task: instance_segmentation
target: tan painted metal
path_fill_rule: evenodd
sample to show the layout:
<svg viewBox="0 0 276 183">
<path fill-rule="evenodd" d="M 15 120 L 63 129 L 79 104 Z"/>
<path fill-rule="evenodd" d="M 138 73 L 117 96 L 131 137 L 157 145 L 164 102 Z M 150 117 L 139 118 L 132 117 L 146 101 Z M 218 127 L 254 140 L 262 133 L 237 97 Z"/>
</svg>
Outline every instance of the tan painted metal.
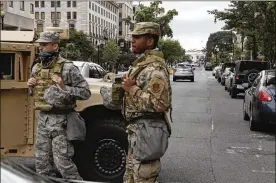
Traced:
<svg viewBox="0 0 276 183">
<path fill-rule="evenodd" d="M 11 69 L 15 76 L 8 76 L 4 75 L 3 79 L 1 79 L 1 121 L 1 153 L 11 157 L 34 157 L 34 147 L 36 135 L 36 112 L 34 109 L 33 100 L 28 93 L 27 81 L 30 76 L 32 63 L 33 63 L 38 46 L 37 44 L 32 41 L 38 38 L 36 33 L 32 31 L 1 31 L 1 58 L 0 62 L 4 62 L 9 61 L 2 59 L 2 55 L 10 53 L 14 55 L 14 59 L 12 62 L 15 66 Z M 103 79 L 101 82 L 89 83 L 91 92 L 92 94 L 90 99 L 85 101 L 77 101 L 77 107 L 76 109 L 79 113 L 94 106 L 102 105 L 103 103 L 100 93 L 100 87 L 104 85 L 110 86 L 112 83 Z M 65 32 L 62 38 L 67 40 L 69 34 Z"/>
</svg>

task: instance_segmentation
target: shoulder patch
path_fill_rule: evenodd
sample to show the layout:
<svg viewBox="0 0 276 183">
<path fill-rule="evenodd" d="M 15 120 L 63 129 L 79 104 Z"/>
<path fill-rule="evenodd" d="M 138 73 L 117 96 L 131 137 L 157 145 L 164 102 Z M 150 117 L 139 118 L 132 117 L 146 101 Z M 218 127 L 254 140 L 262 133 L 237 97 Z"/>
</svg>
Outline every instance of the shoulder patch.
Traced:
<svg viewBox="0 0 276 183">
<path fill-rule="evenodd" d="M 150 89 L 152 93 L 158 93 L 162 91 L 163 89 L 165 84 L 163 80 L 159 78 L 154 78 L 150 81 L 149 85 L 149 89 Z"/>
</svg>

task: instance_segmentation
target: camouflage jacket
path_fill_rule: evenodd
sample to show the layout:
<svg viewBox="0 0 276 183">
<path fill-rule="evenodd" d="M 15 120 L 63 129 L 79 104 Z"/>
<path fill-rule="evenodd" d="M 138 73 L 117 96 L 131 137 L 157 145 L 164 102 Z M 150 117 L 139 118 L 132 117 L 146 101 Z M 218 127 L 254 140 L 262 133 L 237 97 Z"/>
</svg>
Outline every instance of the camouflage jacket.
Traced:
<svg viewBox="0 0 276 183">
<path fill-rule="evenodd" d="M 45 101 L 49 104 L 56 108 L 61 109 L 75 108 L 76 106 L 76 100 L 84 100 L 88 99 L 91 95 L 91 93 L 87 81 L 84 79 L 79 70 L 73 63 L 67 62 L 66 62 L 63 67 L 61 75 L 62 80 L 65 85 L 65 88 L 63 89 L 60 88 L 59 85 L 54 84 L 49 87 L 49 88 L 45 90 L 44 97 Z M 36 77 L 37 72 L 39 72 L 37 68 L 38 68 L 37 64 L 32 68 L 32 72 L 31 77 L 37 78 Z M 65 58 L 59 57 L 58 60 L 60 59 L 64 59 Z"/>
<path fill-rule="evenodd" d="M 125 93 L 122 109 L 122 113 L 124 117 L 128 121 L 138 117 L 146 115 L 146 113 L 166 112 L 171 108 L 172 92 L 170 82 L 170 75 L 161 51 L 149 50 L 140 57 L 133 63 L 133 67 L 128 71 L 127 76 L 136 79 L 136 85 L 133 86 L 128 93 Z"/>
</svg>

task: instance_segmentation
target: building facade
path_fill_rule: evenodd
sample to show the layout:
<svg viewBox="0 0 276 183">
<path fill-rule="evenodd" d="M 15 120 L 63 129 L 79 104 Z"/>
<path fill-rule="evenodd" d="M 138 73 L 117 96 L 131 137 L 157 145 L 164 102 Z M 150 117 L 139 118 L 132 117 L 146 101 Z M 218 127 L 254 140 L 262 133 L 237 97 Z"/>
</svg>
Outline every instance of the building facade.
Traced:
<svg viewBox="0 0 276 183">
<path fill-rule="evenodd" d="M 53 26 L 57 26 L 65 28 L 73 28 L 77 30 L 81 30 L 88 35 L 89 35 L 94 45 L 98 45 L 109 39 L 117 40 L 118 35 L 119 13 L 119 8 L 118 4 L 113 1 L 35 1 L 35 27 L 38 32 L 44 31 L 45 27 Z"/>
<path fill-rule="evenodd" d="M 118 35 L 120 39 L 123 39 L 130 42 L 131 38 L 129 34 L 131 30 L 130 29 L 130 25 L 126 24 L 127 23 L 123 20 L 129 18 L 132 22 L 133 20 L 133 2 L 131 1 L 124 1 L 120 2 L 121 1 L 117 2 L 119 5 L 119 31 Z"/>
<path fill-rule="evenodd" d="M 31 31 L 34 30 L 34 2 L 33 0 L 29 0 L 27 1 L 1 1 L 1 17 L 1 24 L 5 30 Z"/>
</svg>

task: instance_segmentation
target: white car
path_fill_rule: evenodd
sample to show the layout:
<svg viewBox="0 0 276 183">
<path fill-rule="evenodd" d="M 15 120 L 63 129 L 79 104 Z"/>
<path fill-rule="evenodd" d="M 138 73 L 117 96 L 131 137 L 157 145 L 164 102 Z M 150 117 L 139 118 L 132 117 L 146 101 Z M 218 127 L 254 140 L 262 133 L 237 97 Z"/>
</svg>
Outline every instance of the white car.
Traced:
<svg viewBox="0 0 276 183">
<path fill-rule="evenodd" d="M 102 78 L 108 73 L 99 65 L 91 62 L 79 61 L 73 61 L 74 65 L 76 65 L 79 69 L 84 78 L 89 82 L 95 82 L 102 81 Z"/>
</svg>

